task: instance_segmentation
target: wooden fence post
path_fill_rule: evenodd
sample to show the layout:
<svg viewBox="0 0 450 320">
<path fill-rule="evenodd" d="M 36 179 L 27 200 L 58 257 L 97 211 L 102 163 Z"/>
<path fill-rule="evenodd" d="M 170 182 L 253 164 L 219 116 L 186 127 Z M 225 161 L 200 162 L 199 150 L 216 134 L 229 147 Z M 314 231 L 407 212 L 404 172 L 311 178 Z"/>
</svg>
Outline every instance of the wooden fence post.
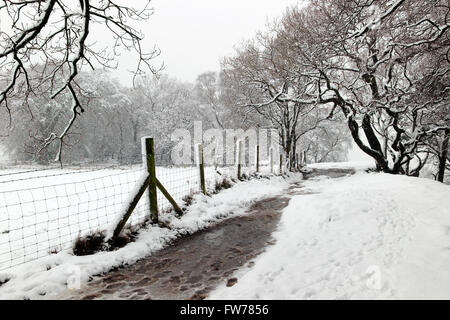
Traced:
<svg viewBox="0 0 450 320">
<path fill-rule="evenodd" d="M 157 193 L 157 187 L 156 178 L 155 163 L 154 142 L 153 138 L 147 137 L 143 138 L 145 145 L 145 155 L 147 167 L 147 171 L 149 174 L 149 188 L 148 186 L 149 198 L 150 216 L 152 223 L 158 223 L 158 216 Z"/>
<path fill-rule="evenodd" d="M 113 232 L 112 239 L 113 243 L 115 241 L 120 234 L 130 216 L 137 205 L 140 199 L 149 185 L 149 176 L 147 176 L 147 177 L 139 187 L 138 191 L 137 192 L 133 197 L 127 208 L 125 213 L 117 224 Z"/>
<path fill-rule="evenodd" d="M 157 192 L 157 187 L 173 207 L 175 211 L 180 216 L 183 212 L 174 199 L 164 187 L 160 181 L 156 178 L 154 144 L 153 138 L 149 137 L 142 137 L 141 141 L 143 162 L 146 166 L 148 175 L 144 180 L 140 180 L 139 187 L 136 191 L 127 207 L 125 212 L 115 227 L 111 240 L 114 242 L 120 234 L 130 216 L 137 205 L 140 199 L 147 188 L 149 195 L 149 202 L 150 216 L 152 223 L 159 223 L 158 215 Z"/>
<path fill-rule="evenodd" d="M 206 195 L 205 175 L 204 170 L 204 165 L 203 148 L 202 144 L 198 143 L 200 144 L 196 144 L 196 155 L 197 165 L 199 169 L 199 174 L 200 188 L 202 193 Z"/>
<path fill-rule="evenodd" d="M 156 184 L 158 188 L 161 192 L 166 198 L 173 207 L 175 211 L 178 215 L 181 215 L 183 213 L 182 209 L 181 209 L 173 198 L 158 179 L 156 179 Z"/>
<path fill-rule="evenodd" d="M 256 172 L 259 172 L 259 145 L 256 145 L 255 148 L 255 166 Z"/>
<path fill-rule="evenodd" d="M 243 145 L 242 140 L 237 140 L 236 145 L 236 155 L 237 173 L 237 179 L 240 180 L 241 178 L 241 169 L 242 151 L 242 147 Z"/>
</svg>

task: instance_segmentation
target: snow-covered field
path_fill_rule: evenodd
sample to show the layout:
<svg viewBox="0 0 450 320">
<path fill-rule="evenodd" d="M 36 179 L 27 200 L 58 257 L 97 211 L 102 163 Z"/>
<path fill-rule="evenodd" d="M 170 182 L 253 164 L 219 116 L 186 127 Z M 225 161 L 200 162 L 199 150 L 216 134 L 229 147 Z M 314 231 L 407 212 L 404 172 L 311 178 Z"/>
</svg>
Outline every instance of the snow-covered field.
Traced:
<svg viewBox="0 0 450 320">
<path fill-rule="evenodd" d="M 173 213 L 162 212 L 160 217 L 171 225 L 171 229 L 150 226 L 140 232 L 137 241 L 129 244 L 123 248 L 112 252 L 103 252 L 89 256 L 74 256 L 70 250 L 63 250 L 56 254 L 49 255 L 47 251 L 43 252 L 42 257 L 35 259 L 24 264 L 19 264 L 12 268 L 0 271 L 0 282 L 9 281 L 0 286 L 0 299 L 12 299 L 37 298 L 43 295 L 50 297 L 68 288 L 77 286 L 87 281 L 92 275 L 107 271 L 113 267 L 127 263 L 131 263 L 164 247 L 172 240 L 184 234 L 194 232 L 226 218 L 244 213 L 245 209 L 258 199 L 280 193 L 289 186 L 289 179 L 278 177 L 272 177 L 269 184 L 267 179 L 258 179 L 245 182 L 239 182 L 232 187 L 210 197 L 199 194 L 195 195 L 193 203 L 181 219 L 175 218 Z M 166 184 L 171 191 L 173 179 L 166 178 Z M 212 168 L 208 168 L 206 176 L 213 177 Z M 103 173 L 99 178 L 109 179 L 110 174 Z M 120 212 L 121 206 L 118 202 L 117 208 L 116 215 Z M 109 221 L 115 219 L 114 214 L 110 214 Z M 166 177 L 174 176 L 174 172 L 166 174 Z M 213 180 L 209 179 L 210 186 L 214 185 Z M 77 182 L 73 180 L 74 188 L 76 188 Z M 160 177 L 164 176 L 160 167 Z M 94 224 L 92 228 L 98 228 L 98 224 Z M 101 229 L 105 229 L 107 225 L 101 225 Z M 182 194 L 175 190 L 175 194 Z M 70 221 L 66 228 L 70 228 Z M 69 248 L 71 242 L 68 237 Z M 49 232 L 43 229 L 42 233 Z M 85 213 L 90 218 L 91 214 Z M 112 197 L 109 201 L 115 201 Z M 222 176 L 226 173 L 222 171 Z"/>
<path fill-rule="evenodd" d="M 255 264 L 251 269 L 243 269 L 237 272 L 238 283 L 230 288 L 223 286 L 218 288 L 211 294 L 210 299 L 442 299 L 450 299 L 450 186 L 427 179 L 391 175 L 380 173 L 357 173 L 356 175 L 331 180 L 321 176 L 304 182 L 304 188 L 312 194 L 294 196 L 283 213 L 279 229 L 275 234 L 276 244 L 256 259 Z M 324 163 L 321 168 L 328 167 Z"/>
<path fill-rule="evenodd" d="M 141 166 L 135 167 L 93 170 L 88 168 L 82 169 L 60 169 L 43 170 L 39 168 L 5 169 L 0 171 L 0 271 L 70 248 L 77 237 L 90 232 L 106 229 L 115 222 L 123 210 L 124 204 L 130 196 L 141 176 L 145 173 Z M 198 168 L 192 167 L 156 168 L 157 177 L 180 205 L 184 204 L 183 197 L 200 191 Z M 234 174 L 234 167 L 220 168 L 221 176 L 211 167 L 205 167 L 205 176 L 207 188 L 211 189 L 222 177 Z M 136 225 L 144 221 L 148 216 L 148 197 L 145 193 L 132 215 L 129 224 Z M 169 203 L 158 190 L 158 206 L 161 212 L 170 207 Z"/>
</svg>

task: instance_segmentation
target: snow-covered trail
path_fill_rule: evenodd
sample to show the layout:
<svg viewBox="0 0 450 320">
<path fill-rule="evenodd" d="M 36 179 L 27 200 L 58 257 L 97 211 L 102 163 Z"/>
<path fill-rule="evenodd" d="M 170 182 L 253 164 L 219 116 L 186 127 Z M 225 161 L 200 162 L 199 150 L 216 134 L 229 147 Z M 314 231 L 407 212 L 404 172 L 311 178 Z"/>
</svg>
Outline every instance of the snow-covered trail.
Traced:
<svg viewBox="0 0 450 320">
<path fill-rule="evenodd" d="M 383 174 L 359 173 L 353 176 L 333 179 L 321 176 L 317 169 L 311 173 L 316 176 L 303 184 L 310 194 L 294 196 L 283 213 L 278 231 L 274 235 L 277 243 L 256 259 L 254 268 L 239 270 L 235 275 L 240 281 L 233 288 L 219 287 L 210 295 L 210 299 L 435 299 L 450 299 L 450 187 L 430 180 Z"/>
<path fill-rule="evenodd" d="M 203 299 L 218 284 L 222 282 L 235 281 L 229 276 L 235 271 L 248 263 L 271 243 L 271 235 L 278 223 L 282 209 L 288 205 L 289 197 L 277 196 L 257 201 L 249 209 L 245 216 L 231 218 L 204 230 L 176 240 L 172 245 L 134 264 L 110 272 L 103 276 L 97 277 L 78 291 L 66 291 L 56 299 Z"/>
</svg>

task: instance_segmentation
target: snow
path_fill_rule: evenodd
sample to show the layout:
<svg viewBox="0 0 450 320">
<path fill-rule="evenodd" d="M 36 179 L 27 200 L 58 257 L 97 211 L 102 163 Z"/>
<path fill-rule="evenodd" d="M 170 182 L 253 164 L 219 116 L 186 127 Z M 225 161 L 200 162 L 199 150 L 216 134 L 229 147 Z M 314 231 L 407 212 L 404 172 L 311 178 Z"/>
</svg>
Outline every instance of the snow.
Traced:
<svg viewBox="0 0 450 320">
<path fill-rule="evenodd" d="M 179 236 L 197 231 L 226 218 L 244 214 L 246 209 L 255 201 L 262 198 L 279 194 L 290 185 L 291 179 L 297 179 L 302 178 L 295 175 L 290 178 L 273 176 L 269 180 L 262 178 L 234 184 L 232 188 L 224 190 L 210 197 L 200 194 L 194 195 L 193 203 L 179 220 L 169 213 L 161 213 L 161 219 L 169 222 L 170 229 L 154 226 L 150 226 L 141 231 L 136 241 L 122 248 L 112 252 L 102 252 L 89 256 L 74 256 L 70 251 L 65 250 L 53 255 L 47 255 L 36 260 L 0 272 L 0 279 L 11 279 L 0 287 L 0 299 L 29 299 L 40 298 L 44 295 L 48 298 L 54 297 L 65 290 L 78 287 L 89 280 L 90 276 L 108 271 L 112 268 L 126 264 L 130 264 L 163 248 Z"/>
<path fill-rule="evenodd" d="M 373 163 L 361 161 L 346 163 L 323 163 L 308 165 L 308 169 L 355 169 L 356 175 L 335 179 L 319 176 L 303 182 L 283 212 L 278 230 L 274 233 L 275 245 L 268 247 L 266 252 L 255 259 L 252 267 L 246 267 L 236 272 L 237 284 L 229 288 L 223 284 L 210 294 L 210 299 L 450 299 L 450 256 L 448 252 L 450 245 L 450 186 L 426 179 L 377 173 L 365 173 L 365 169 L 373 167 Z M 167 246 L 177 237 L 195 232 L 230 217 L 245 214 L 246 209 L 256 200 L 283 193 L 293 180 L 297 181 L 302 177 L 295 175 L 289 177 L 272 176 L 269 181 L 264 178 L 236 183 L 232 187 L 210 197 L 200 194 L 194 195 L 192 204 L 180 219 L 169 212 L 162 211 L 160 217 L 171 229 L 152 226 L 142 229 L 136 241 L 113 252 L 102 252 L 89 256 L 74 256 L 69 249 L 53 254 L 46 253 L 38 259 L 0 271 L 0 299 L 22 299 L 51 298 L 87 282 L 91 276 L 105 272 L 114 267 L 132 263 Z M 164 173 L 164 182 L 179 199 L 188 190 L 198 187 L 198 172 L 191 168 L 158 168 L 157 172 Z M 130 190 L 144 171 L 140 170 L 123 171 L 103 170 L 96 172 L 66 172 L 65 182 L 71 182 L 76 190 L 77 183 L 86 183 L 86 178 L 97 179 L 124 174 L 131 183 L 125 187 Z M 40 189 L 55 184 L 62 177 L 50 170 L 42 177 L 42 172 L 25 172 L 25 177 L 34 177 L 33 186 Z M 0 197 L 9 191 L 12 183 L 20 190 L 20 176 L 8 173 L 0 177 Z M 222 175 L 218 175 L 213 168 L 206 168 L 209 190 L 213 189 L 216 179 L 233 174 L 235 168 L 220 168 Z M 122 207 L 118 201 L 118 211 L 110 212 L 108 220 L 116 218 Z M 182 173 L 182 183 L 172 180 L 173 176 L 177 176 Z M 2 201 L 15 201 L 7 193 Z M 93 198 L 89 201 L 99 201 L 105 195 L 99 194 L 100 199 Z M 7 182 L 14 176 L 15 182 Z M 0 234 L 7 238 L 10 234 Z"/>
<path fill-rule="evenodd" d="M 305 194 L 293 196 L 283 213 L 279 228 L 274 235 L 276 243 L 256 259 L 253 268 L 244 268 L 236 272 L 237 284 L 230 288 L 221 285 L 210 295 L 209 299 L 450 299 L 450 293 L 450 210 L 450 186 L 426 179 L 377 173 L 360 173 L 355 175 L 331 180 L 322 176 L 303 182 Z"/>
</svg>

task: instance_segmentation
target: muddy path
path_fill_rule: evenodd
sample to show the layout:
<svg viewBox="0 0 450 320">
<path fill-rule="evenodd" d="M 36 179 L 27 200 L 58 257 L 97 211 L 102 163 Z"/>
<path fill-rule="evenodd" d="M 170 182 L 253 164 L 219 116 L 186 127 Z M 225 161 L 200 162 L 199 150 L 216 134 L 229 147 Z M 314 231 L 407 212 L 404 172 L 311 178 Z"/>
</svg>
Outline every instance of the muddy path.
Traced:
<svg viewBox="0 0 450 320">
<path fill-rule="evenodd" d="M 230 286 L 239 281 L 231 275 L 241 267 L 253 265 L 252 259 L 261 253 L 269 245 L 273 244 L 272 232 L 276 230 L 282 211 L 288 204 L 291 197 L 302 193 L 301 180 L 291 186 L 284 195 L 261 200 L 253 204 L 248 210 L 248 215 L 228 219 L 212 227 L 175 241 L 168 247 L 156 253 L 133 264 L 109 272 L 105 275 L 95 276 L 93 280 L 77 291 L 69 291 L 58 297 L 60 299 L 203 299 L 220 283 L 225 283 Z M 351 171 L 329 170 L 315 170 L 304 175 L 305 179 L 321 175 L 327 175 L 331 177 L 337 177 L 349 174 Z"/>
<path fill-rule="evenodd" d="M 327 176 L 331 178 L 337 178 L 349 175 L 349 174 L 353 174 L 356 172 L 352 169 L 343 169 L 337 168 L 335 169 L 313 169 L 309 172 L 307 172 L 303 173 L 303 176 L 305 180 L 306 180 L 317 177 L 318 176 Z"/>
</svg>

